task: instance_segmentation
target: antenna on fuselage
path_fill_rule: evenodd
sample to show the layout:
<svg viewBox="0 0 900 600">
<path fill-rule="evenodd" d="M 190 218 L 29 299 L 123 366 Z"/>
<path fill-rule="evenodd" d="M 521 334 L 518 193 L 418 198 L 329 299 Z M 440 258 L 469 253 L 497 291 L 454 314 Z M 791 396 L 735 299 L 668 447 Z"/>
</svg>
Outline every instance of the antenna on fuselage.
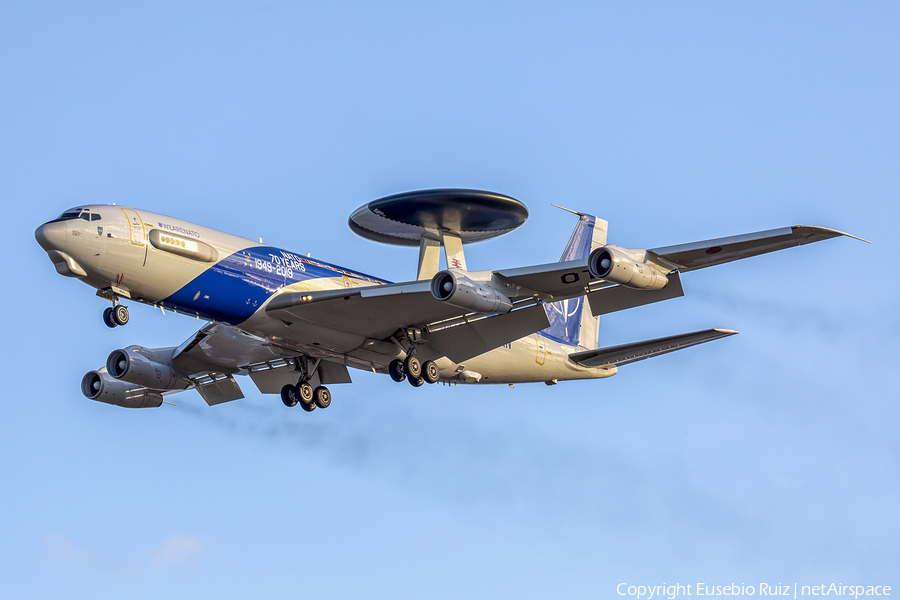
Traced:
<svg viewBox="0 0 900 600">
<path fill-rule="evenodd" d="M 580 212 L 570 209 L 551 203 L 551 206 L 555 207 L 573 214 L 574 214 L 578 215 L 581 219 L 587 218 L 585 217 L 589 216 L 584 213 Z"/>
</svg>

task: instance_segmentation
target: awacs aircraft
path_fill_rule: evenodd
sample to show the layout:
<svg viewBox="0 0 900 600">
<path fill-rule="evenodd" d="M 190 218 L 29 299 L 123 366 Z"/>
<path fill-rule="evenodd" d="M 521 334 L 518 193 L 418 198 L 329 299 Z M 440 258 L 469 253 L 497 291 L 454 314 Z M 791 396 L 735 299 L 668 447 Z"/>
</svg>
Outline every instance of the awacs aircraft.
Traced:
<svg viewBox="0 0 900 600">
<path fill-rule="evenodd" d="M 348 223 L 355 232 L 374 241 L 419 247 L 417 280 L 397 283 L 164 215 L 113 205 L 87 205 L 71 209 L 36 229 L 35 236 L 60 274 L 83 281 L 111 304 L 102 315 L 109 328 L 126 324 L 130 313 L 119 301 L 127 299 L 209 322 L 177 347 L 150 349 L 135 345 L 111 352 L 104 368 L 88 372 L 80 384 L 85 397 L 123 407 L 159 407 L 165 395 L 195 388 L 210 406 L 244 397 L 234 375 L 248 375 L 262 394 L 279 394 L 284 404 L 311 410 L 331 405 L 328 385 L 352 382 L 348 367 L 381 373 L 419 388 L 426 382 L 507 384 L 603 378 L 615 375 L 619 366 L 728 336 L 737 332 L 716 328 L 598 350 L 598 316 L 682 296 L 682 273 L 847 234 L 819 227 L 798 226 L 655 249 L 629 249 L 607 243 L 607 222 L 582 213 L 559 262 L 510 269 L 468 271 L 463 245 L 489 239 L 520 227 L 529 215 L 523 203 L 504 195 L 473 190 L 441 189 L 399 194 L 368 203 L 352 213 Z M 447 268 L 441 270 L 441 248 Z"/>
</svg>

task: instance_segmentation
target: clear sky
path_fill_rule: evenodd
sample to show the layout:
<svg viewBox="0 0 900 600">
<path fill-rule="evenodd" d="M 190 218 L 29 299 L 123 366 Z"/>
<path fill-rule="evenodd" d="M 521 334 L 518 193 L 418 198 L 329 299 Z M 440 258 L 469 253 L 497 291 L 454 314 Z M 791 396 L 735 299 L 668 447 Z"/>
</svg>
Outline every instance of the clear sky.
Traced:
<svg viewBox="0 0 900 600">
<path fill-rule="evenodd" d="M 4 598 L 616 598 L 616 584 L 892 584 L 900 594 L 900 445 L 898 435 L 897 199 L 900 194 L 900 11 L 896 3 L 762 2 L 227 3 L 57 2 L 0 3 L 0 194 L 5 210 L 2 356 L 5 374 L 0 412 L 0 550 Z M 80 378 L 117 347 L 179 345 L 200 323 L 133 305 L 129 326 L 109 331 L 101 322 L 102 301 L 85 285 L 59 276 L 32 236 L 35 228 L 72 205 L 115 202 L 175 216 L 395 280 L 414 277 L 416 253 L 355 238 L 345 220 L 360 204 L 397 191 L 450 186 L 495 190 L 525 202 L 532 217 L 518 232 L 468 248 L 470 269 L 522 266 L 557 260 L 575 221 L 551 202 L 609 219 L 610 242 L 632 247 L 655 247 L 798 224 L 834 227 L 874 241 L 835 240 L 685 275 L 685 298 L 602 318 L 602 346 L 712 327 L 736 328 L 741 335 L 627 367 L 609 380 L 509 387 L 399 387 L 386 377 L 353 371 L 354 385 L 333 387 L 334 403 L 327 411 L 289 410 L 241 378 L 247 399 L 209 409 L 195 391 L 173 397 L 179 406 L 134 412 L 89 401 L 79 391 Z"/>
</svg>

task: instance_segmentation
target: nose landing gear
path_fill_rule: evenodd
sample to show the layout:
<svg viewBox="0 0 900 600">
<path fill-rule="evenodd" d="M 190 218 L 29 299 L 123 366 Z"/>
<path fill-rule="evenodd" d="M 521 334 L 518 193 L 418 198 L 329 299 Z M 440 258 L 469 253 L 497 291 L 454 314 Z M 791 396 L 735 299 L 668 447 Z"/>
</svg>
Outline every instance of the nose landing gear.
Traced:
<svg viewBox="0 0 900 600">
<path fill-rule="evenodd" d="M 112 328 L 127 324 L 129 320 L 129 313 L 127 307 L 119 303 L 120 296 L 131 297 L 127 291 L 112 287 L 108 288 L 98 289 L 96 295 L 111 302 L 112 306 L 106 308 L 103 312 L 103 321 L 108 327 Z"/>
<path fill-rule="evenodd" d="M 111 328 L 127 324 L 129 320 L 129 313 L 127 307 L 116 303 L 114 306 L 106 308 L 103 312 L 103 320 L 106 325 Z"/>
</svg>

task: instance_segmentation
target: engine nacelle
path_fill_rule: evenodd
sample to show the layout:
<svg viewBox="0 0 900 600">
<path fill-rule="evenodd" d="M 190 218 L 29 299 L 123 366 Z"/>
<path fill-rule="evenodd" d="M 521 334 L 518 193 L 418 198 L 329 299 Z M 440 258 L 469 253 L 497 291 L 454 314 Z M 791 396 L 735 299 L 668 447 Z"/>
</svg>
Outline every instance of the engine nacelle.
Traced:
<svg viewBox="0 0 900 600">
<path fill-rule="evenodd" d="M 589 270 L 592 276 L 635 289 L 663 289 L 668 282 L 667 276 L 654 267 L 646 263 L 637 261 L 628 256 L 622 249 L 615 246 L 606 246 L 595 249 L 590 255 L 588 261 Z"/>
<path fill-rule="evenodd" d="M 158 353 L 139 346 L 130 346 L 124 349 L 113 351 L 109 356 L 106 363 L 107 371 L 112 378 L 140 386 L 162 390 L 172 389 L 178 387 L 186 387 L 185 382 L 180 382 L 178 374 L 174 368 L 149 357 L 157 358 Z"/>
<path fill-rule="evenodd" d="M 460 308 L 468 309 L 474 312 L 491 313 L 508 313 L 512 308 L 512 302 L 503 294 L 492 288 L 473 281 L 455 269 L 447 269 L 436 274 L 433 278 L 431 284 L 431 292 L 436 299 Z"/>
<path fill-rule="evenodd" d="M 163 399 L 159 391 L 114 379 L 102 369 L 98 371 L 90 371 L 82 379 L 81 388 L 84 395 L 90 399 L 126 408 L 144 408 L 161 406 Z"/>
</svg>

